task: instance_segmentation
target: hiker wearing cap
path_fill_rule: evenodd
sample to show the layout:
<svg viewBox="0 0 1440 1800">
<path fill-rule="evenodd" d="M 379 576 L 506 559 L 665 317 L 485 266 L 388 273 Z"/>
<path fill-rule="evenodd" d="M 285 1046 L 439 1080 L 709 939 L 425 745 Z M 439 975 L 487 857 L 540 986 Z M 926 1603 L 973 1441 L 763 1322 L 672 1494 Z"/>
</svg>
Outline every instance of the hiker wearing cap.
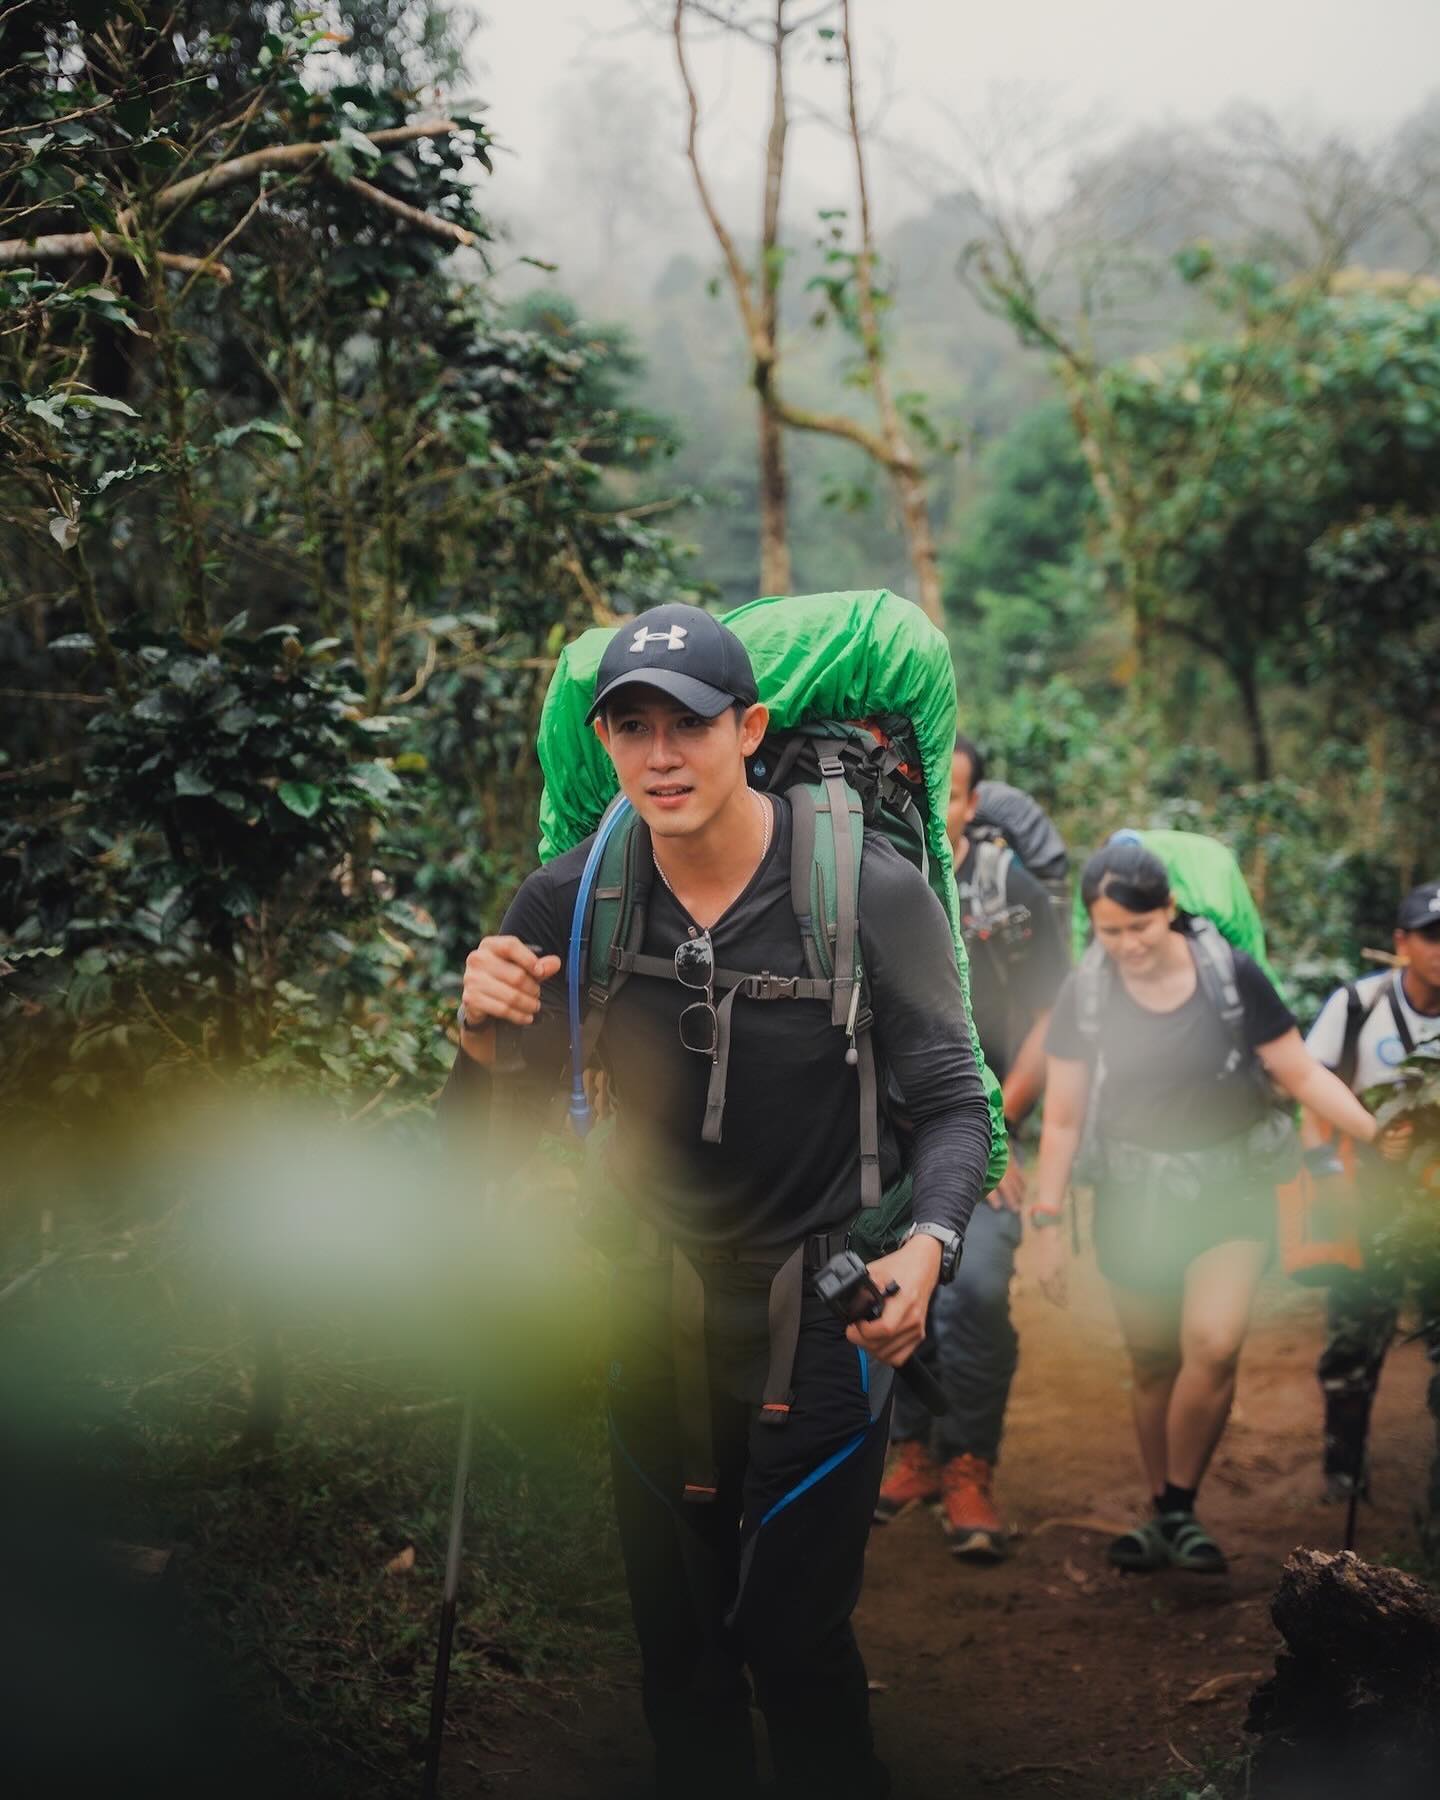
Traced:
<svg viewBox="0 0 1440 1800">
<path fill-rule="evenodd" d="M 1328 1284 L 1326 1341 L 1316 1368 L 1324 1399 L 1323 1481 L 1325 1498 L 1336 1501 L 1370 1493 L 1367 1445 L 1370 1413 L 1385 1358 L 1397 1326 L 1405 1283 L 1399 1269 L 1378 1267 L 1365 1242 L 1397 1216 L 1402 1199 L 1389 1172 L 1364 1154 L 1353 1159 L 1360 1205 L 1362 1263 L 1358 1269 L 1336 1268 Z M 1398 909 L 1393 933 L 1396 966 L 1345 984 L 1328 998 L 1306 1039 L 1308 1050 L 1359 1096 L 1396 1085 L 1408 1056 L 1440 1056 L 1440 882 L 1430 882 L 1409 892 Z M 1313 1181 L 1346 1188 L 1350 1168 L 1333 1139 L 1308 1115 L 1301 1127 Z M 1417 1296 L 1429 1357 L 1440 1365 L 1440 1291 Z M 1440 1451 L 1432 1473 L 1431 1514 L 1440 1522 Z M 1432 1383 L 1431 1406 L 1440 1434 L 1440 1378 Z"/>
<path fill-rule="evenodd" d="M 607 1380 L 615 1505 L 642 1662 L 644 1706 L 662 1795 L 733 1796 L 756 1792 L 751 1684 L 785 1795 L 879 1796 L 888 1784 L 871 1742 L 866 1675 L 850 1622 L 885 1450 L 890 1374 L 919 1344 L 936 1281 L 953 1272 L 966 1222 L 986 1184 L 990 1113 L 971 1042 L 949 921 L 924 876 L 880 835 L 864 832 L 856 903 L 867 1007 L 815 976 L 791 892 L 800 805 L 746 780 L 768 722 L 741 639 L 700 609 L 667 604 L 623 623 L 601 656 L 590 716 L 637 821 L 627 840 L 623 883 L 634 889 L 633 934 L 613 952 L 625 981 L 591 996 L 596 1056 L 614 1095 L 613 1131 L 594 1156 L 599 1194 L 612 1197 L 613 1314 Z M 554 1089 L 570 1042 L 559 970 L 572 945 L 597 838 L 586 839 L 527 878 L 499 929 L 468 957 L 463 989 L 461 1045 L 446 1104 L 479 1100 L 498 1022 L 519 1028 L 524 1066 L 506 1110 L 537 1112 Z M 872 1035 L 881 1076 L 904 1097 L 915 1228 L 898 1249 L 870 1265 L 877 1285 L 898 1284 L 876 1322 L 847 1327 L 807 1290 L 803 1277 L 842 1247 L 864 1191 L 898 1175 L 896 1132 L 884 1117 L 872 1148 L 863 1122 Z M 830 773 L 827 806 L 843 805 Z"/>
<path fill-rule="evenodd" d="M 1255 960 L 1229 943 L 1208 919 L 1178 913 L 1165 864 L 1140 842 L 1111 842 L 1085 864 L 1080 892 L 1096 938 L 1059 996 L 1049 1035 L 1043 1124 L 1033 1207 L 1059 1220 L 1076 1160 L 1095 1189 L 1095 1243 L 1100 1270 L 1108 1281 L 1131 1361 L 1133 1414 L 1154 1513 L 1109 1545 L 1110 1562 L 1132 1572 L 1174 1567 L 1198 1573 L 1223 1572 L 1226 1556 L 1195 1516 L 1196 1494 L 1227 1420 L 1254 1295 L 1275 1237 L 1274 1187 L 1294 1166 L 1293 1125 L 1272 1099 L 1270 1083 L 1341 1130 L 1369 1143 L 1377 1124 L 1339 1079 L 1306 1051 L 1292 1016 Z M 1049 1298 L 1064 1300 L 1064 1232 L 1037 1233 L 1035 1269 Z"/>
<path fill-rule="evenodd" d="M 947 1399 L 946 1411 L 934 1420 L 912 1392 L 902 1389 L 895 1397 L 892 1458 L 877 1503 L 876 1521 L 884 1524 L 912 1506 L 939 1502 L 941 1524 L 953 1555 L 971 1563 L 994 1564 L 1006 1555 L 1006 1534 L 993 1497 L 993 1481 L 1019 1346 L 1010 1310 L 1010 1289 L 1021 1230 L 1026 1181 L 1012 1140 L 1010 1169 L 969 1223 L 961 1267 L 954 1282 L 936 1291 L 929 1338 L 921 1353 L 936 1374 Z M 1001 1083 L 1006 1126 L 1017 1132 L 1038 1097 L 1044 1082 L 1046 1029 L 1069 966 L 1056 911 L 1046 890 L 1000 841 L 970 839 L 986 768 L 978 746 L 961 735 L 953 756 L 948 826 L 969 956 L 973 1018 L 986 1061 Z"/>
</svg>

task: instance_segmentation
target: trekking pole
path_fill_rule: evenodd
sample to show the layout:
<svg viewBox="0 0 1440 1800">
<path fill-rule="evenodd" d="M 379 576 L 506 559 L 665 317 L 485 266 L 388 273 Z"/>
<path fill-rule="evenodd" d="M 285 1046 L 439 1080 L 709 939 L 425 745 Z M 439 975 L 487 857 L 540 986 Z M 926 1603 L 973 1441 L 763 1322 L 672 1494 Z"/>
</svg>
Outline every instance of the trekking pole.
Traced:
<svg viewBox="0 0 1440 1800">
<path fill-rule="evenodd" d="M 421 1787 L 421 1800 L 435 1800 L 437 1788 L 461 1560 L 463 1520 L 467 1492 L 473 1416 L 473 1397 L 467 1395 L 462 1412 L 452 1506 L 424 1774 Z"/>
<path fill-rule="evenodd" d="M 1360 1475 L 1357 1473 L 1349 1495 L 1344 1543 L 1343 1547 L 1345 1551 L 1354 1551 L 1357 1523 Z"/>
</svg>

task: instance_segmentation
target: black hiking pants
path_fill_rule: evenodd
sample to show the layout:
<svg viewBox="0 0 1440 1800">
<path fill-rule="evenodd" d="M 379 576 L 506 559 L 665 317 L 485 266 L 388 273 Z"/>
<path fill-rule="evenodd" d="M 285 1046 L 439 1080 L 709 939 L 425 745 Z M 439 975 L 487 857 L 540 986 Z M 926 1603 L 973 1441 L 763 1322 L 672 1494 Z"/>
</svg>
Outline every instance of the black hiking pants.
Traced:
<svg viewBox="0 0 1440 1800">
<path fill-rule="evenodd" d="M 656 1746 L 657 1790 L 663 1800 L 742 1800 L 757 1788 L 749 1686 L 766 1721 L 773 1764 L 787 1800 L 873 1800 L 889 1785 L 873 1751 L 866 1674 L 850 1621 L 861 1587 L 864 1551 L 882 1472 L 888 1427 L 890 1374 L 846 1341 L 842 1324 L 815 1298 L 805 1302 L 794 1368 L 792 1410 L 784 1424 L 769 1424 L 758 1408 L 768 1353 L 765 1283 L 751 1269 L 706 1272 L 706 1328 L 717 1492 L 709 1503 L 684 1502 L 671 1338 L 669 1266 L 624 1267 L 616 1273 L 608 1383 L 611 1450 L 617 1517 L 642 1661 L 645 1716 Z"/>
</svg>

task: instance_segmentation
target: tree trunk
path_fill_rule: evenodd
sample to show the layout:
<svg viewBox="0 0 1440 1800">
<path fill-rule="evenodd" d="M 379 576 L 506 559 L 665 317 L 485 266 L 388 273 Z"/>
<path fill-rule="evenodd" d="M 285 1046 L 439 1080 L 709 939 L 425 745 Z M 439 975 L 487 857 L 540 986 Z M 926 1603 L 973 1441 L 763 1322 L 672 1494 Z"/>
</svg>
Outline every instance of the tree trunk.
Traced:
<svg viewBox="0 0 1440 1800">
<path fill-rule="evenodd" d="M 772 402 L 768 369 L 757 367 L 755 381 L 758 402 L 760 591 L 762 595 L 788 595 L 792 586 L 792 571 L 787 532 L 788 487 L 783 429 Z"/>
<path fill-rule="evenodd" d="M 1431 1800 L 1440 1789 L 1440 1595 L 1408 1574 L 1364 1564 L 1353 1554 L 1301 1550 L 1289 1557 L 1272 1603 L 1272 1618 L 1285 1642 L 1273 1677 L 1253 1695 L 1245 1728 L 1259 1737 L 1252 1776 L 1255 1800 L 1345 1800 L 1362 1793 L 1370 1800 Z"/>
<path fill-rule="evenodd" d="M 916 590 L 913 597 L 936 627 L 944 628 L 942 587 L 937 548 L 929 515 L 925 482 L 913 465 L 894 467 L 892 474 L 900 505 L 904 530 L 916 581 Z"/>
<path fill-rule="evenodd" d="M 785 80 L 786 28 L 784 18 L 786 0 L 775 0 L 771 115 L 765 157 L 759 273 L 761 337 L 764 347 L 754 346 L 753 380 L 759 403 L 760 592 L 765 595 L 785 595 L 792 589 L 792 570 L 788 542 L 788 485 L 783 432 L 774 387 L 778 350 L 780 288 L 783 266 L 778 244 L 788 130 L 788 111 Z"/>
<path fill-rule="evenodd" d="M 1250 740 L 1253 776 L 1256 781 L 1263 782 L 1271 779 L 1272 765 L 1269 743 L 1261 705 L 1259 686 L 1253 659 L 1243 661 L 1231 660 L 1227 664 L 1237 687 Z"/>
</svg>

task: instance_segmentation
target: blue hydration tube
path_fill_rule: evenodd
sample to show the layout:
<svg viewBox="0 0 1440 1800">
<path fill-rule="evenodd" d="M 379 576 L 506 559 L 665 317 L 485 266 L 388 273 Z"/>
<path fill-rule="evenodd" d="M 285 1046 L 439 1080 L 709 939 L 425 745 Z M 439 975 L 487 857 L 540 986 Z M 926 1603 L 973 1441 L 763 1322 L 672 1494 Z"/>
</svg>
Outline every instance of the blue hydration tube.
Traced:
<svg viewBox="0 0 1440 1800">
<path fill-rule="evenodd" d="M 585 1138 L 593 1122 L 592 1113 L 584 1088 L 581 1043 L 581 998 L 588 965 L 588 922 L 591 898 L 607 844 L 616 827 L 632 810 L 628 801 L 620 794 L 611 804 L 602 819 L 582 874 L 572 918 L 567 965 L 567 986 L 571 1064 L 571 1088 L 568 1112 L 569 1121 L 577 1136 Z"/>
</svg>

